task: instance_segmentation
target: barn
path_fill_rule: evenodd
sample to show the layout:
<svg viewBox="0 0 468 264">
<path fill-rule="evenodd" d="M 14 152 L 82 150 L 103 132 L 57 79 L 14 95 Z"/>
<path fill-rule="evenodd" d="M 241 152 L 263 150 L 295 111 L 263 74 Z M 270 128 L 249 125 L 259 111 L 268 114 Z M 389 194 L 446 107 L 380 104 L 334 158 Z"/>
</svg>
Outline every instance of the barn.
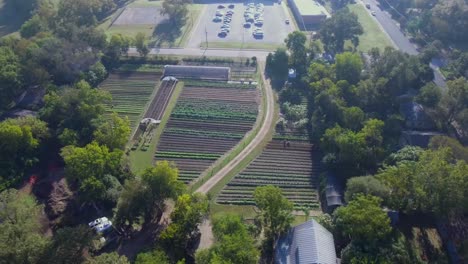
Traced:
<svg viewBox="0 0 468 264">
<path fill-rule="evenodd" d="M 164 76 L 170 76 L 182 79 L 198 79 L 209 80 L 228 81 L 230 78 L 230 74 L 231 70 L 230 67 L 221 67 L 199 66 L 172 65 L 166 65 L 164 68 Z"/>
<path fill-rule="evenodd" d="M 325 20 L 331 16 L 325 8 L 324 6 L 314 0 L 288 0 L 289 5 L 294 14 L 294 15 L 299 26 L 304 29 L 315 28 L 319 25 Z"/>
</svg>

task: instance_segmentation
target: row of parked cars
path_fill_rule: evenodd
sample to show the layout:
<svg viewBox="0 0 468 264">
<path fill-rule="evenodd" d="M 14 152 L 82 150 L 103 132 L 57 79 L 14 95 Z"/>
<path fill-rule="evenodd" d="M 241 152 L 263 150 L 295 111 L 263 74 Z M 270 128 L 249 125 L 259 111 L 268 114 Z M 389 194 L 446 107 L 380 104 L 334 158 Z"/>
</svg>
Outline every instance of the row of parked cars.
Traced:
<svg viewBox="0 0 468 264">
<path fill-rule="evenodd" d="M 249 3 L 244 13 L 245 22 L 244 25 L 245 28 L 249 28 L 253 25 L 257 26 L 256 27 L 253 31 L 252 33 L 254 37 L 258 38 L 262 38 L 264 33 L 262 29 L 260 28 L 263 26 L 264 20 L 263 16 L 264 10 L 264 5 L 261 3 L 255 5 L 254 3 Z"/>
<path fill-rule="evenodd" d="M 214 18 L 213 19 L 214 22 L 224 22 L 221 26 L 220 32 L 218 34 L 219 37 L 225 37 L 230 32 L 231 28 L 232 17 L 234 13 L 235 12 L 231 9 L 234 9 L 235 6 L 232 4 L 227 7 L 231 10 L 229 10 L 224 13 L 223 9 L 227 8 L 223 5 L 219 5 Z"/>
</svg>

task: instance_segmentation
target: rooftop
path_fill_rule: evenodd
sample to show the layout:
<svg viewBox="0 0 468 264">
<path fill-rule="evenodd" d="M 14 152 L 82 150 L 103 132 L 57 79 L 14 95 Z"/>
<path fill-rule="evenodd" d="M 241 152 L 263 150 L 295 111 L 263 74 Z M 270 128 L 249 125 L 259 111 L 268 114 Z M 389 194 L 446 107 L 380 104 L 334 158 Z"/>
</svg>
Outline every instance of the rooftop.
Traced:
<svg viewBox="0 0 468 264">
<path fill-rule="evenodd" d="M 328 18 L 330 16 L 327 10 L 326 10 L 324 6 L 313 0 L 294 0 L 299 11 L 303 16 L 310 15 L 315 15 L 326 14 Z"/>
</svg>

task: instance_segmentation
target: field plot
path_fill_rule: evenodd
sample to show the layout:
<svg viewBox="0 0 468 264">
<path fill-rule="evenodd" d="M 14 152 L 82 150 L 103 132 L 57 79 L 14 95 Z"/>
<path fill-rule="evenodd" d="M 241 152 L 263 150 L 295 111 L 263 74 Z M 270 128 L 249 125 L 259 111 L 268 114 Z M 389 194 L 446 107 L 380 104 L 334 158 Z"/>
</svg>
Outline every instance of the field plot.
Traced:
<svg viewBox="0 0 468 264">
<path fill-rule="evenodd" d="M 111 93 L 112 97 L 112 103 L 108 107 L 108 111 L 111 112 L 115 111 L 122 116 L 128 116 L 133 128 L 140 121 L 139 119 L 143 112 L 147 103 L 150 99 L 154 89 L 161 75 L 157 73 L 144 73 L 140 72 L 138 73 L 118 73 L 112 74 L 101 84 L 100 88 Z"/>
<path fill-rule="evenodd" d="M 254 189 L 259 186 L 270 185 L 279 186 L 282 190 L 284 195 L 298 208 L 306 206 L 312 208 L 319 208 L 317 188 L 317 177 L 320 170 L 320 160 L 313 149 L 313 145 L 303 141 L 294 141 L 290 142 L 278 140 L 274 140 L 268 144 L 265 150 L 240 173 L 222 190 L 217 199 L 217 202 L 222 204 L 245 205 L 254 205 L 253 194 Z"/>
<path fill-rule="evenodd" d="M 180 171 L 179 178 L 187 184 L 195 179 L 219 158 L 236 145 L 253 126 L 257 118 L 259 98 L 256 88 L 229 88 L 222 85 L 209 87 L 201 86 L 191 86 L 187 82 L 175 108 L 172 112 L 171 117 L 160 139 L 155 156 L 156 160 L 167 160 L 175 162 Z"/>
</svg>

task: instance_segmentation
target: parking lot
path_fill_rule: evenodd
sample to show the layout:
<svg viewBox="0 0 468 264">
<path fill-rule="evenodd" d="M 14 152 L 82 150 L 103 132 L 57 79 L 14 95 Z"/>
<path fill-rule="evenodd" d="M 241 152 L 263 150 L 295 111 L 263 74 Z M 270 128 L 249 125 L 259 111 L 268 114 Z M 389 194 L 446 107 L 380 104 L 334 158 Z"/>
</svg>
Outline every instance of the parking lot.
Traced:
<svg viewBox="0 0 468 264">
<path fill-rule="evenodd" d="M 206 40 L 210 43 L 225 43 L 227 47 L 240 43 L 251 43 L 276 44 L 281 45 L 288 34 L 293 31 L 293 26 L 291 21 L 288 25 L 285 20 L 292 20 L 282 6 L 276 2 L 268 1 L 250 1 L 228 2 L 217 2 L 209 1 L 202 3 L 207 5 L 204 11 L 200 16 L 200 20 L 192 35 L 189 46 L 196 47 L 206 44 Z M 222 27 L 226 24 L 229 29 L 223 32 Z M 246 24 L 246 18 L 251 17 L 249 25 Z M 250 12 L 249 17 L 245 13 L 248 8 Z M 258 34 L 253 35 L 256 29 Z M 218 18 L 216 23 L 213 19 Z M 227 14 L 233 12 L 232 16 Z M 219 47 L 223 45 L 215 45 Z"/>
</svg>

